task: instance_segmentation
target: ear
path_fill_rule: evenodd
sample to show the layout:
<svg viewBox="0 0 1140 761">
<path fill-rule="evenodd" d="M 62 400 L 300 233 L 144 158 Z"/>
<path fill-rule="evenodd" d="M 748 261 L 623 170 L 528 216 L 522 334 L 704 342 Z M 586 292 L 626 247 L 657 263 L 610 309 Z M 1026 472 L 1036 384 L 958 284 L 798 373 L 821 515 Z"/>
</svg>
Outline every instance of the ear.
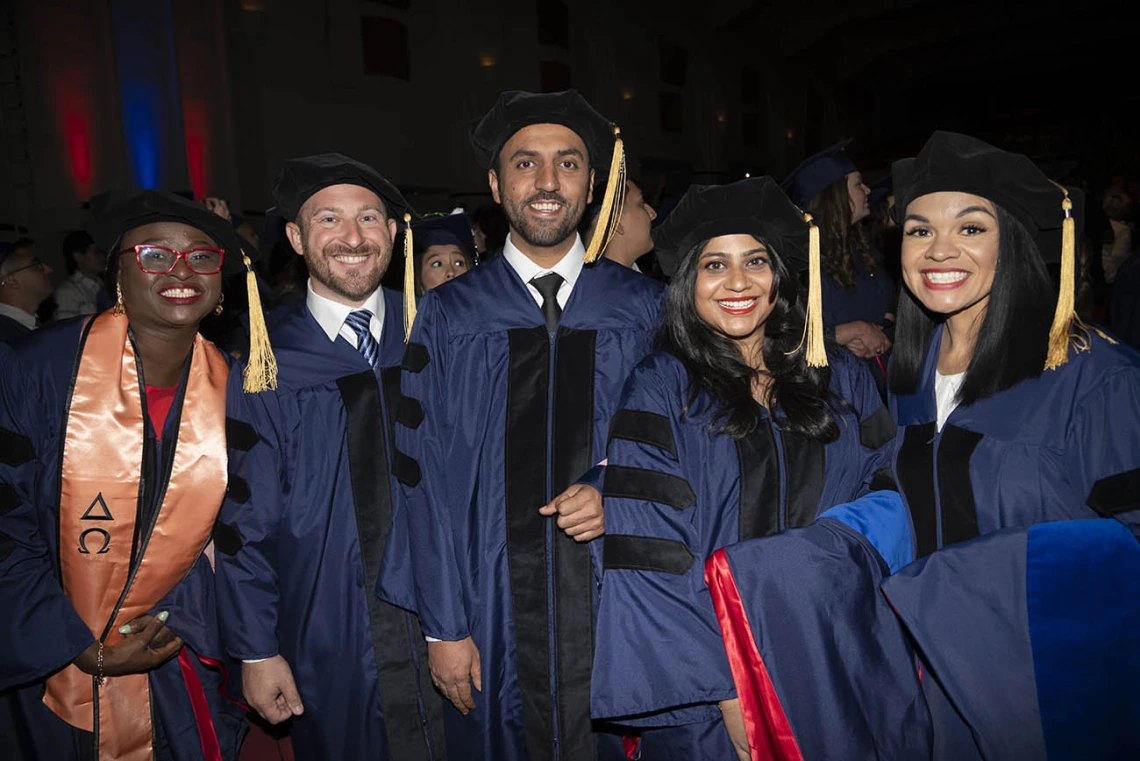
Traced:
<svg viewBox="0 0 1140 761">
<path fill-rule="evenodd" d="M 588 192 L 586 202 L 587 205 L 593 202 L 593 192 L 595 181 L 595 175 L 596 173 L 594 169 L 591 169 L 589 173 L 589 179 Z"/>
<path fill-rule="evenodd" d="M 296 254 L 303 255 L 303 234 L 300 227 L 295 222 L 288 222 L 285 227 L 286 233 L 290 243 Z"/>
<path fill-rule="evenodd" d="M 390 217 L 387 220 L 387 224 L 390 235 L 390 239 L 394 241 L 397 235 L 398 227 L 396 220 Z"/>
<path fill-rule="evenodd" d="M 493 199 L 496 204 L 501 204 L 501 201 L 499 189 L 499 179 L 497 173 L 494 169 L 488 169 L 488 181 L 491 191 Z"/>
<path fill-rule="evenodd" d="M 624 235 L 625 232 L 623 224 L 620 219 L 615 228 L 615 235 Z"/>
</svg>

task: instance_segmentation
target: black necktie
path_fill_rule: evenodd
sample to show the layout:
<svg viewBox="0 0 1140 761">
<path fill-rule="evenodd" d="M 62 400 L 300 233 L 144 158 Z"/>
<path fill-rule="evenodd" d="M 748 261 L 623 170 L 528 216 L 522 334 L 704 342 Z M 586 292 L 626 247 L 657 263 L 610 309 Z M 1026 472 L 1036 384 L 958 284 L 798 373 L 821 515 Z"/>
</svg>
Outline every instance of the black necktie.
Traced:
<svg viewBox="0 0 1140 761">
<path fill-rule="evenodd" d="M 564 280 L 562 276 L 554 271 L 544 275 L 533 278 L 530 282 L 539 292 L 543 299 L 542 308 L 548 330 L 554 333 L 557 329 L 562 310 L 557 301 L 557 293 Z"/>
</svg>

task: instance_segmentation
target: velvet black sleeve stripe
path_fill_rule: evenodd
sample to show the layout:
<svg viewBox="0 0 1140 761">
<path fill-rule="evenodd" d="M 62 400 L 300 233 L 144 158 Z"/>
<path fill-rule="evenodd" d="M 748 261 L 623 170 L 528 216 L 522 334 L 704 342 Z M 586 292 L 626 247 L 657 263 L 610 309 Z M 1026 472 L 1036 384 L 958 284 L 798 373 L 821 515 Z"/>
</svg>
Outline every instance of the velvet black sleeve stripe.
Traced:
<svg viewBox="0 0 1140 761">
<path fill-rule="evenodd" d="M 241 548 L 243 543 L 240 535 L 236 528 L 232 526 L 219 521 L 215 523 L 213 534 L 213 539 L 217 550 L 229 556 L 235 555 Z"/>
<path fill-rule="evenodd" d="M 629 570 L 652 571 L 678 575 L 682 575 L 688 572 L 693 564 L 695 557 L 681 541 L 656 538 L 617 534 L 605 536 L 603 554 L 603 565 L 606 570 Z"/>
<path fill-rule="evenodd" d="M 3 516 L 21 504 L 21 499 L 15 489 L 7 484 L 0 483 L 0 516 Z"/>
<path fill-rule="evenodd" d="M 870 489 L 873 491 L 885 490 L 898 492 L 899 490 L 890 466 L 882 468 L 875 473 L 870 484 Z"/>
<path fill-rule="evenodd" d="M 251 491 L 246 480 L 231 472 L 228 474 L 227 497 L 239 504 L 246 504 L 251 497 Z"/>
<path fill-rule="evenodd" d="M 31 461 L 35 458 L 35 453 L 29 438 L 13 431 L 0 427 L 0 462 L 13 467 L 17 467 Z"/>
<path fill-rule="evenodd" d="M 259 437 L 252 426 L 243 421 L 228 417 L 227 416 L 225 426 L 227 447 L 240 451 L 249 451 L 259 442 Z"/>
<path fill-rule="evenodd" d="M 397 406 L 395 420 L 405 427 L 414 430 L 419 428 L 424 418 L 424 413 L 422 407 L 418 401 L 411 397 L 401 396 Z"/>
<path fill-rule="evenodd" d="M 429 362 L 429 355 L 426 347 L 422 344 L 411 342 L 406 347 L 402 363 L 402 369 L 406 370 L 413 373 L 420 373 Z"/>
<path fill-rule="evenodd" d="M 399 482 L 404 485 L 410 488 L 415 488 L 420 483 L 422 476 L 421 470 L 417 461 L 396 449 L 393 459 L 393 472 Z"/>
<path fill-rule="evenodd" d="M 662 415 L 645 411 L 621 410 L 613 418 L 610 429 L 610 440 L 619 439 L 637 442 L 656 447 L 665 451 L 676 457 L 677 449 L 669 419 Z"/>
<path fill-rule="evenodd" d="M 897 435 L 897 426 L 886 406 L 880 406 L 878 410 L 860 423 L 860 439 L 863 446 L 873 449 L 878 449 L 892 440 Z"/>
<path fill-rule="evenodd" d="M 1103 517 L 1111 517 L 1135 510 L 1140 510 L 1140 467 L 1100 479 L 1095 483 L 1086 500 L 1087 505 Z"/>
<path fill-rule="evenodd" d="M 695 504 L 695 494 L 686 480 L 678 477 L 646 469 L 609 465 L 606 470 L 603 492 L 605 497 L 639 499 L 666 505 L 678 509 L 687 509 Z"/>
</svg>

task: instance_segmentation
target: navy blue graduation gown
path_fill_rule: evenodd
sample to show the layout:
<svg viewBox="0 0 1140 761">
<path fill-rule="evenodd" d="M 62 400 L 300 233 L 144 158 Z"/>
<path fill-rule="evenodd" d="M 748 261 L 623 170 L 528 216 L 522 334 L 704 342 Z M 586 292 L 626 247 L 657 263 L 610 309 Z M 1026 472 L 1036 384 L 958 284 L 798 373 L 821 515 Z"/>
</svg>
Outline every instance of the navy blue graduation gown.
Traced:
<svg viewBox="0 0 1140 761">
<path fill-rule="evenodd" d="M 878 586 L 885 577 L 909 563 L 913 555 L 909 521 L 897 492 L 876 491 L 854 502 L 834 506 L 811 525 L 731 545 L 713 554 L 704 565 L 745 720 L 753 758 L 775 761 L 918 761 L 931 758 L 932 728 L 913 648 Z"/>
<path fill-rule="evenodd" d="M 92 735 L 69 726 L 41 702 L 45 679 L 75 659 L 94 639 L 62 590 L 60 581 L 58 520 L 62 426 L 84 318 L 75 318 L 36 331 L 36 336 L 0 351 L 0 529 L 0 608 L 5 611 L 0 628 L 0 758 L 70 760 L 89 756 Z M 201 556 L 184 579 L 147 614 L 169 611 L 168 627 L 185 641 L 192 654 L 216 661 L 223 661 L 216 614 L 212 569 L 206 556 Z M 177 657 L 149 673 L 157 759 L 202 761 L 203 753 L 187 686 Z M 220 694 L 224 675 L 191 656 L 189 661 L 200 679 L 224 759 L 234 759 L 245 727 L 243 713 Z M 155 484 L 160 478 L 161 448 L 150 431 L 154 456 L 143 478 Z M 164 441 L 172 436 L 178 416 L 176 406 L 167 417 Z"/>
<path fill-rule="evenodd" d="M 292 721 L 291 737 L 298 759 L 439 759 L 444 757 L 439 698 L 429 683 L 423 637 L 413 616 L 379 600 L 372 594 L 398 495 L 390 473 L 391 423 L 403 346 L 401 295 L 386 290 L 380 371 L 375 373 L 357 350 L 341 337 L 331 342 L 301 301 L 277 317 L 269 335 L 280 367 L 277 391 L 244 394 L 240 370 L 232 372 L 228 396 L 228 443 L 231 461 L 230 489 L 216 527 L 219 602 L 227 648 L 234 657 L 248 661 L 281 654 L 290 664 L 306 713 Z"/>
<path fill-rule="evenodd" d="M 895 425 L 863 363 L 842 351 L 830 351 L 831 391 L 837 398 L 832 413 L 841 430 L 838 440 L 828 444 L 782 430 L 769 416 L 755 433 L 739 441 L 708 432 L 713 400 L 703 393 L 687 411 L 690 379 L 679 359 L 660 351 L 644 360 L 631 375 L 611 428 L 604 488 L 606 511 L 605 571 L 599 616 L 592 688 L 592 715 L 624 724 L 651 727 L 715 724 L 718 732 L 672 734 L 667 745 L 672 758 L 715 758 L 732 753 L 716 702 L 735 697 L 735 689 L 703 573 L 703 560 L 723 546 L 809 524 L 824 510 L 866 494 L 876 477 L 885 478 Z M 646 744 L 654 743 L 654 733 L 646 732 Z"/>
<path fill-rule="evenodd" d="M 1139 508 L 1136 495 L 1140 494 L 1140 355 L 1126 346 L 1112 344 L 1093 333 L 1089 352 L 1071 352 L 1067 364 L 970 405 L 960 406 L 949 415 L 941 432 L 936 431 L 935 373 L 942 331 L 936 330 L 929 347 L 916 393 L 890 399 L 900 430 L 894 457 L 895 479 L 911 513 L 919 558 L 936 549 L 1004 528 L 1023 527 L 1046 521 L 1108 516 Z"/>
<path fill-rule="evenodd" d="M 471 636 L 482 657 L 482 694 L 475 693 L 476 709 L 465 717 L 448 704 L 445 708 L 452 757 L 493 761 L 567 761 L 622 757 L 617 737 L 591 733 L 589 690 L 596 585 L 600 577 L 599 541 L 579 545 L 537 510 L 576 481 L 604 457 L 607 430 L 628 371 L 650 351 L 664 300 L 661 285 L 605 259 L 584 267 L 564 309 L 557 334 L 549 334 L 540 308 L 508 261 L 498 257 L 424 296 L 404 361 L 402 413 L 397 425 L 397 473 L 407 498 L 406 521 L 396 522 L 408 534 L 399 542 L 393 535 L 377 592 L 382 598 L 418 611 L 426 634 L 451 642 Z"/>
<path fill-rule="evenodd" d="M 0 344 L 6 344 L 15 341 L 31 334 L 33 331 L 14 319 L 5 315 L 0 315 Z"/>
<path fill-rule="evenodd" d="M 887 270 L 881 257 L 876 255 L 876 272 L 872 275 L 858 254 L 852 252 L 855 288 L 849 291 L 825 273 L 822 279 L 822 312 L 825 327 L 834 330 L 834 326 L 856 321 L 863 321 L 883 326 L 885 313 L 895 314 L 897 302 L 897 286 Z"/>
<path fill-rule="evenodd" d="M 1140 594 L 1140 522 L 1128 527 L 1113 518 L 1051 522 L 995 532 L 945 548 L 901 570 L 883 582 L 883 590 L 919 650 L 925 669 L 923 683 L 934 719 L 935 759 L 950 761 L 1016 759 L 1023 761 L 1110 761 L 1140 758 Z"/>
</svg>

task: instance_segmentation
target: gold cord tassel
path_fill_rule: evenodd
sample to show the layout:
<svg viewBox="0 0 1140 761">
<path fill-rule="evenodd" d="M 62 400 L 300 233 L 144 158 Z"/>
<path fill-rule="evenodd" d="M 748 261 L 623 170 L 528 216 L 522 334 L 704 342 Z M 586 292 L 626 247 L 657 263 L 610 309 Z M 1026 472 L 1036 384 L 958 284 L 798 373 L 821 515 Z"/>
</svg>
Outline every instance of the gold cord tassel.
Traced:
<svg viewBox="0 0 1140 761">
<path fill-rule="evenodd" d="M 1075 222 L 1072 212 L 1073 206 L 1068 191 L 1061 187 L 1065 195 L 1062 204 L 1065 216 L 1062 229 L 1062 243 L 1061 272 L 1059 292 L 1054 318 L 1050 329 L 1048 353 L 1045 366 L 1046 370 L 1056 369 L 1067 362 L 1074 322 L 1079 322 L 1075 309 Z"/>
<path fill-rule="evenodd" d="M 278 366 L 270 344 L 256 277 L 250 258 L 242 250 L 242 259 L 247 271 L 246 277 L 250 327 L 250 347 L 248 360 L 243 377 L 243 390 L 247 393 L 256 393 L 277 388 Z"/>
<path fill-rule="evenodd" d="M 590 264 L 597 260 L 605 250 L 613 236 L 623 211 L 626 186 L 626 176 L 627 170 L 623 143 L 620 130 L 616 125 L 612 125 L 615 140 L 606 188 L 590 242 L 584 258 L 585 263 Z"/>
<path fill-rule="evenodd" d="M 806 362 L 809 367 L 828 367 L 828 362 L 825 348 L 822 311 L 821 258 L 819 228 L 814 224 L 812 215 L 804 212 L 804 220 L 809 226 L 809 278 L 804 337 L 801 341 L 801 348 L 806 341 Z"/>
<path fill-rule="evenodd" d="M 416 309 L 413 237 L 411 223 L 411 217 L 410 213 L 404 213 L 404 221 L 406 226 L 404 244 L 405 267 L 404 278 L 404 318 L 405 344 L 409 341 L 412 328 L 416 315 Z"/>
</svg>

